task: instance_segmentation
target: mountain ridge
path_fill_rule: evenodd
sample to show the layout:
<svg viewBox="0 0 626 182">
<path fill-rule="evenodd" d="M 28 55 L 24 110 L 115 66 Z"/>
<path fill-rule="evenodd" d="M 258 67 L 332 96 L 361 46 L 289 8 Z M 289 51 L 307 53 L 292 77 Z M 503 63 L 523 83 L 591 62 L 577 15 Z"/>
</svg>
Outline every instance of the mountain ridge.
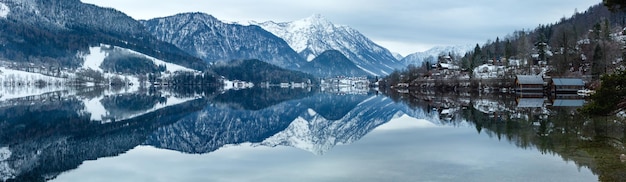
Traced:
<svg viewBox="0 0 626 182">
<path fill-rule="evenodd" d="M 392 54 L 389 50 L 377 44 L 356 30 L 344 25 L 336 25 L 318 14 L 303 19 L 290 22 L 284 22 L 278 23 L 271 21 L 261 23 L 255 22 L 251 22 L 282 38 L 297 52 L 308 61 L 311 61 L 325 51 L 330 50 L 337 50 L 341 52 L 363 70 L 374 76 L 386 75 L 397 69 L 404 67 Z"/>
<path fill-rule="evenodd" d="M 207 66 L 202 61 L 184 52 L 173 45 L 158 40 L 145 31 L 142 24 L 120 11 L 110 8 L 105 8 L 90 4 L 83 3 L 77 0 L 51 0 L 47 1 L 37 0 L 3 0 L 6 16 L 0 19 L 1 29 L 0 38 L 1 45 L 4 51 L 0 52 L 0 57 L 15 62 L 24 62 L 73 68 L 79 67 L 83 60 L 74 56 L 81 51 L 87 51 L 90 47 L 105 44 L 127 48 L 170 62 L 198 70 L 202 70 Z"/>
<path fill-rule="evenodd" d="M 297 53 L 293 51 L 285 41 L 257 26 L 247 26 L 236 24 L 225 23 L 211 15 L 203 13 L 181 13 L 176 15 L 148 20 L 141 21 L 149 32 L 160 40 L 174 44 L 188 53 L 193 55 L 199 57 L 209 63 L 224 61 L 243 59 L 258 59 L 275 65 L 283 68 L 296 70 L 305 62 Z"/>
</svg>

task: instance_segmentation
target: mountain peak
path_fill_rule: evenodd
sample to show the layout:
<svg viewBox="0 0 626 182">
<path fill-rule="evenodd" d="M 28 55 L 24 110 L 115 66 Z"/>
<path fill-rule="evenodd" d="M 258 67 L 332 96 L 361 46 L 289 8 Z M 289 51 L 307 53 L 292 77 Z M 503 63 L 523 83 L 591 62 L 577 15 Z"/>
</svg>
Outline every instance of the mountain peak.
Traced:
<svg viewBox="0 0 626 182">
<path fill-rule="evenodd" d="M 295 22 L 304 23 L 305 23 L 310 27 L 318 26 L 331 27 L 335 25 L 321 14 L 314 14 L 306 18 Z"/>
<path fill-rule="evenodd" d="M 386 75 L 403 66 L 387 49 L 377 44 L 359 32 L 347 26 L 337 25 L 334 24 L 319 14 L 315 14 L 307 18 L 291 22 L 279 23 L 267 22 L 259 24 L 262 28 L 282 38 L 297 52 L 308 61 L 311 61 L 325 51 L 330 50 L 337 50 L 343 54 L 358 66 L 358 67 L 372 75 Z"/>
</svg>

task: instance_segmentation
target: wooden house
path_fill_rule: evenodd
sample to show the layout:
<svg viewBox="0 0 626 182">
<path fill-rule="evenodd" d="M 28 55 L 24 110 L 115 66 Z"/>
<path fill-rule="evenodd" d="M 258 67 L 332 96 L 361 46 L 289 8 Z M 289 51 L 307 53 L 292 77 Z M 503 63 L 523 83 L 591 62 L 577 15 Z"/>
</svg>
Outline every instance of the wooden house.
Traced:
<svg viewBox="0 0 626 182">
<path fill-rule="evenodd" d="M 517 75 L 515 82 L 516 87 L 515 90 L 517 94 L 521 97 L 543 97 L 544 95 L 545 88 L 543 87 L 545 86 L 544 81 L 542 77 L 537 75 Z"/>
<path fill-rule="evenodd" d="M 558 95 L 559 94 L 573 94 L 573 95 L 577 94 L 578 89 L 579 90 L 584 90 L 585 88 L 585 84 L 583 80 L 578 78 L 553 78 L 551 82 L 551 87 L 550 85 L 551 92 Z"/>
</svg>

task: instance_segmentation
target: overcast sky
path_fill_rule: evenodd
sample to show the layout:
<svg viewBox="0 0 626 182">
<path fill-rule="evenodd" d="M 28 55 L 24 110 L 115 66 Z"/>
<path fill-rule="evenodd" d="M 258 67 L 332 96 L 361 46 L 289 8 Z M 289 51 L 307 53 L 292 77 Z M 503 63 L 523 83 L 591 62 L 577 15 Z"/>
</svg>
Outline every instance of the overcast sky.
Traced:
<svg viewBox="0 0 626 182">
<path fill-rule="evenodd" d="M 483 43 L 496 37 L 503 37 L 516 30 L 527 29 L 533 29 L 540 24 L 554 23 L 563 17 L 570 17 L 575 11 L 584 12 L 592 5 L 599 4 L 601 0 L 442 0 L 313 0 L 307 1 L 287 0 L 197 0 L 156 1 L 152 0 L 81 0 L 84 2 L 117 9 L 136 19 L 147 19 L 168 16 L 185 12 L 204 12 L 226 22 L 247 22 L 251 20 L 262 22 L 271 20 L 277 22 L 284 22 L 302 19 L 315 14 L 320 14 L 336 24 L 346 25 L 356 29 L 377 43 L 389 49 L 393 52 L 398 52 L 405 56 L 411 53 L 424 51 L 435 46 L 460 45 Z"/>
</svg>

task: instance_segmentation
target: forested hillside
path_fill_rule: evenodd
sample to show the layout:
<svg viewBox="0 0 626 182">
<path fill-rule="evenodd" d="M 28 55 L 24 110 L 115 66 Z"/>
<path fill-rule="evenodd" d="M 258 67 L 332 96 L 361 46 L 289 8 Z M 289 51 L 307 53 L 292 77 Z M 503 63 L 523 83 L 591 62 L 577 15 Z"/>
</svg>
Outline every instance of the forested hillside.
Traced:
<svg viewBox="0 0 626 182">
<path fill-rule="evenodd" d="M 506 63 L 511 60 L 529 60 L 529 65 L 546 64 L 551 68 L 548 74 L 552 76 L 577 76 L 590 75 L 597 79 L 600 75 L 613 72 L 622 65 L 623 28 L 626 24 L 626 14 L 620 11 L 612 12 L 602 4 L 598 4 L 583 12 L 575 12 L 573 16 L 564 18 L 553 24 L 541 25 L 531 30 L 518 30 L 503 38 L 495 37 L 495 41 L 490 40 L 482 46 L 477 45 L 474 50 L 467 53 L 461 61 L 461 66 L 468 69 L 490 61 Z"/>
</svg>

